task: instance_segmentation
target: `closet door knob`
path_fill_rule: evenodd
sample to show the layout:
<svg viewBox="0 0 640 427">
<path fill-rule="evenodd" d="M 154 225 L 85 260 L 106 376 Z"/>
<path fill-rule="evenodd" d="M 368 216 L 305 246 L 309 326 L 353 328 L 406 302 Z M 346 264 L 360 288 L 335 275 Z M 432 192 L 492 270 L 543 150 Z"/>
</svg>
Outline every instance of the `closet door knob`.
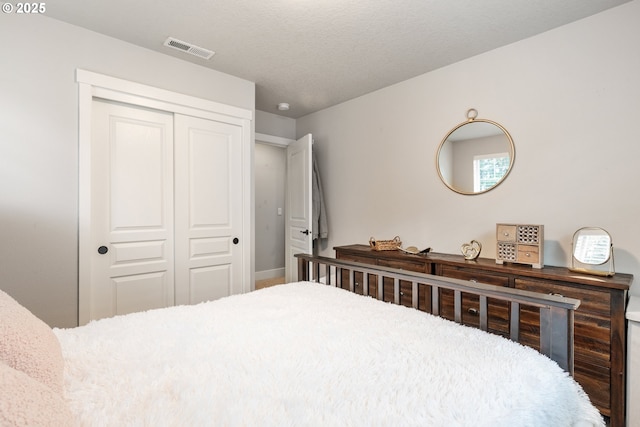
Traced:
<svg viewBox="0 0 640 427">
<path fill-rule="evenodd" d="M 100 246 L 97 250 L 99 254 L 106 254 L 108 252 L 108 248 L 105 246 Z"/>
<path fill-rule="evenodd" d="M 236 244 L 240 243 L 239 242 L 239 240 L 237 237 L 233 239 L 233 243 Z"/>
</svg>

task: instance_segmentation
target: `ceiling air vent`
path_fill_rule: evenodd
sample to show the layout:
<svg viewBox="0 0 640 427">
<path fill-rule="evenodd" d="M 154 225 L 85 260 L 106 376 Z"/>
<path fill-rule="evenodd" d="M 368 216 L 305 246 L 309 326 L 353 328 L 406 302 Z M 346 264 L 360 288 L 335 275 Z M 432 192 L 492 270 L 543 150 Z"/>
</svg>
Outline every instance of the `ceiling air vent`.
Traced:
<svg viewBox="0 0 640 427">
<path fill-rule="evenodd" d="M 212 51 L 171 37 L 168 37 L 164 43 L 164 45 L 208 60 L 216 53 Z"/>
</svg>

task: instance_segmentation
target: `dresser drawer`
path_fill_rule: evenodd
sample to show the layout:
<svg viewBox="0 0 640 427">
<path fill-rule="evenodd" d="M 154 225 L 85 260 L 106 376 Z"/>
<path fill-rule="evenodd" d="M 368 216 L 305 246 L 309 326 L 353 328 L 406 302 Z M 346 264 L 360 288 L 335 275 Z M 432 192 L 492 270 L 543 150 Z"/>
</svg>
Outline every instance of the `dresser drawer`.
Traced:
<svg viewBox="0 0 640 427">
<path fill-rule="evenodd" d="M 575 365 L 574 378 L 583 388 L 588 395 L 592 403 L 598 407 L 603 415 L 610 416 L 610 379 L 611 373 L 610 369 L 582 362 Z"/>
<path fill-rule="evenodd" d="M 492 274 L 474 269 L 470 269 L 462 267 L 456 267 L 443 265 L 440 270 L 440 275 L 447 277 L 487 284 L 506 287 L 509 286 L 509 277 L 504 275 Z"/>
<path fill-rule="evenodd" d="M 497 224 L 497 230 L 496 237 L 498 241 L 505 242 L 516 242 L 517 234 L 517 229 L 516 225 L 511 225 Z"/>
<path fill-rule="evenodd" d="M 367 264 L 375 265 L 378 261 L 374 258 L 349 254 L 345 254 L 335 257 L 338 259 L 349 261 L 357 262 Z"/>
<path fill-rule="evenodd" d="M 611 314 L 611 298 L 610 293 L 605 290 L 598 290 L 575 286 L 567 285 L 557 282 L 540 281 L 528 279 L 523 279 L 517 278 L 515 281 L 515 288 L 542 293 L 548 293 L 559 294 L 566 297 L 578 299 L 582 302 L 575 313 L 587 313 L 601 316 L 605 318 L 610 318 Z"/>
<path fill-rule="evenodd" d="M 425 272 L 426 264 L 423 262 L 416 262 L 405 260 L 398 260 L 386 259 L 382 258 L 377 261 L 377 265 L 394 268 L 416 272 Z"/>
<path fill-rule="evenodd" d="M 532 264 L 536 264 L 540 262 L 539 250 L 539 246 L 527 245 L 518 245 L 517 250 L 517 262 L 521 263 Z"/>
<path fill-rule="evenodd" d="M 343 260 L 357 262 L 365 264 L 375 265 L 377 260 L 374 258 L 364 256 L 360 256 L 352 254 L 342 254 L 338 253 L 336 258 Z M 354 273 L 354 292 L 361 295 L 364 295 L 364 284 L 363 273 Z M 375 275 L 369 275 L 369 282 L 368 295 L 375 297 L 377 297 L 377 284 Z M 341 288 L 349 290 L 350 288 L 350 283 L 349 274 L 347 271 L 343 271 L 341 275 Z"/>
<path fill-rule="evenodd" d="M 506 276 L 490 274 L 481 271 L 456 267 L 442 266 L 440 272 L 441 276 L 505 287 L 509 285 L 509 278 Z M 509 336 L 509 304 L 506 302 L 489 298 L 487 307 L 488 313 L 487 325 L 490 332 L 505 336 Z M 480 326 L 479 312 L 480 308 L 479 297 L 471 294 L 463 293 L 462 298 L 462 323 L 468 326 L 476 327 Z M 453 291 L 445 290 L 440 290 L 440 309 L 442 317 L 454 320 L 454 295 Z"/>
<path fill-rule="evenodd" d="M 574 358 L 577 367 L 583 363 L 587 363 L 591 365 L 609 369 L 611 366 L 611 355 L 610 322 L 606 319 L 598 319 L 590 315 L 581 314 L 576 312 L 574 316 Z M 540 325 L 539 312 L 539 308 L 522 306 L 520 312 L 520 328 L 521 342 L 538 350 L 539 350 Z"/>
<path fill-rule="evenodd" d="M 609 292 L 567 285 L 556 282 L 546 282 L 531 280 L 515 279 L 515 288 L 536 292 L 560 294 L 564 296 L 581 300 L 581 304 L 574 314 L 574 348 L 575 378 L 582 386 L 592 401 L 604 415 L 608 415 L 611 406 L 610 397 L 611 366 L 611 337 L 610 296 Z M 539 350 L 539 334 L 540 328 L 539 309 L 522 306 L 520 314 L 520 329 L 523 343 Z"/>
<path fill-rule="evenodd" d="M 425 272 L 426 264 L 423 262 L 414 262 L 410 260 L 399 260 L 380 258 L 378 261 L 378 265 L 388 267 L 410 271 L 417 272 Z M 412 307 L 412 283 L 410 282 L 400 280 L 400 304 L 408 307 Z M 394 280 L 386 278 L 384 281 L 384 301 L 394 302 Z"/>
</svg>

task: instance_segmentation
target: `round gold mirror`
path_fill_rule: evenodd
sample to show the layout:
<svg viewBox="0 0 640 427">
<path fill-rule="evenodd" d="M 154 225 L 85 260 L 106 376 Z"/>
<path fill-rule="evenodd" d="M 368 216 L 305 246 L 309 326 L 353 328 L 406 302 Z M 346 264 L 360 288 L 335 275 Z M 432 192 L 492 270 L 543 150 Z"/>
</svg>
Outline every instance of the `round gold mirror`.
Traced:
<svg viewBox="0 0 640 427">
<path fill-rule="evenodd" d="M 454 127 L 444 138 L 438 148 L 436 159 L 436 165 L 439 176 L 445 185 L 457 193 L 468 195 L 480 194 L 491 190 L 503 182 L 511 170 L 515 159 L 515 148 L 512 138 L 505 128 L 499 124 L 490 120 L 477 118 L 477 113 L 476 109 L 470 109 L 467 113 L 468 120 Z"/>
</svg>

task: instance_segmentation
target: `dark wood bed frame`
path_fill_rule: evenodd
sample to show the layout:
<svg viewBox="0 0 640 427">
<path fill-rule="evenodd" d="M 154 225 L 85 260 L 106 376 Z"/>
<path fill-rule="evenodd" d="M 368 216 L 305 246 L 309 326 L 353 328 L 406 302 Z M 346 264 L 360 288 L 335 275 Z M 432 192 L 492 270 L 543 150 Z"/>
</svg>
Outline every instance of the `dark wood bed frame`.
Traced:
<svg viewBox="0 0 640 427">
<path fill-rule="evenodd" d="M 440 316 L 440 289 L 452 290 L 454 294 L 454 320 L 462 324 L 462 294 L 478 295 L 480 303 L 479 309 L 480 329 L 488 331 L 488 299 L 508 301 L 510 308 L 510 316 L 509 335 L 511 340 L 519 342 L 520 305 L 540 308 L 540 352 L 558 363 L 560 367 L 573 375 L 574 367 L 573 343 L 574 337 L 574 312 L 580 304 L 580 300 L 554 295 L 550 295 L 485 284 L 385 267 L 305 254 L 296 254 L 298 261 L 298 280 L 320 282 L 343 288 L 343 274 L 348 278 L 348 290 L 354 293 L 355 273 L 362 273 L 363 295 L 368 296 L 369 282 L 372 276 L 380 286 L 384 286 L 384 278 L 393 279 L 394 297 L 394 304 L 400 304 L 400 281 L 412 282 L 412 307 L 418 309 L 418 285 L 430 287 L 431 303 L 427 308 L 427 312 Z M 377 292 L 378 299 L 383 299 L 383 292 Z"/>
</svg>

